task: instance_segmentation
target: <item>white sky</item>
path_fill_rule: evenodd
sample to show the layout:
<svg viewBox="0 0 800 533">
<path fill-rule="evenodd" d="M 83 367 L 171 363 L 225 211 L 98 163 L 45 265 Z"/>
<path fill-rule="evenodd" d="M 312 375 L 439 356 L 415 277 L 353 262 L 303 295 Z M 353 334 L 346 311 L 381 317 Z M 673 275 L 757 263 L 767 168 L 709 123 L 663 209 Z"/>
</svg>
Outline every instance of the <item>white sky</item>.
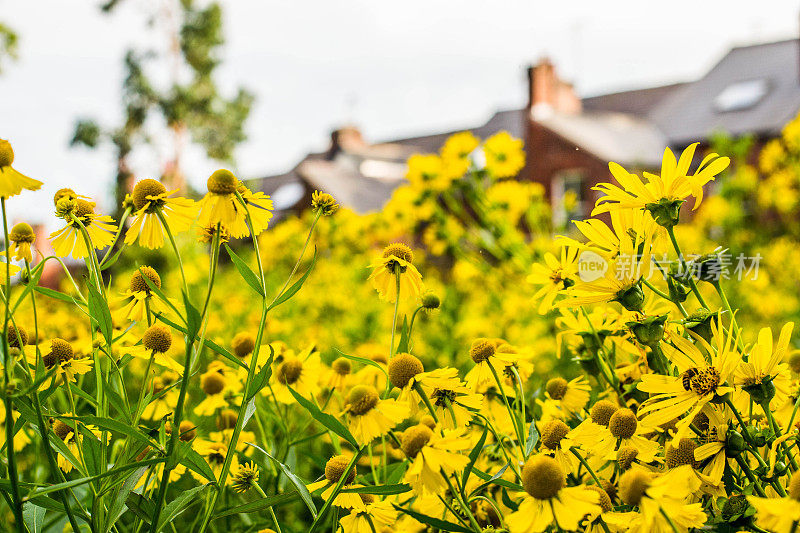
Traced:
<svg viewBox="0 0 800 533">
<path fill-rule="evenodd" d="M 256 94 L 257 101 L 246 127 L 250 138 L 237 152 L 239 176 L 249 178 L 285 171 L 309 151 L 325 149 L 330 129 L 345 122 L 357 123 L 369 141 L 481 125 L 495 110 L 522 106 L 525 100 L 525 66 L 546 54 L 554 60 L 562 76 L 574 82 L 583 95 L 692 79 L 704 73 L 732 45 L 794 37 L 797 33 L 800 4 L 795 0 L 723 0 L 652 2 L 624 0 L 554 2 L 498 0 L 233 0 L 223 1 L 227 42 L 218 78 L 227 92 L 242 84 Z M 93 151 L 68 148 L 76 117 L 90 116 L 115 126 L 120 118 L 119 100 L 124 50 L 133 45 L 164 46 L 165 32 L 145 28 L 145 6 L 161 5 L 161 0 L 123 0 L 123 7 L 110 16 L 99 13 L 100 0 L 0 0 L 0 19 L 20 33 L 20 59 L 0 76 L 0 137 L 12 140 L 18 170 L 47 182 L 43 189 L 12 200 L 15 218 L 22 216 L 33 222 L 50 219 L 52 192 L 65 185 L 106 202 L 115 164 L 111 150 Z M 192 182 L 200 186 L 218 165 L 194 151 L 187 154 L 186 170 Z M 137 173 L 146 178 L 160 168 L 158 153 L 139 153 L 134 162 Z"/>
</svg>

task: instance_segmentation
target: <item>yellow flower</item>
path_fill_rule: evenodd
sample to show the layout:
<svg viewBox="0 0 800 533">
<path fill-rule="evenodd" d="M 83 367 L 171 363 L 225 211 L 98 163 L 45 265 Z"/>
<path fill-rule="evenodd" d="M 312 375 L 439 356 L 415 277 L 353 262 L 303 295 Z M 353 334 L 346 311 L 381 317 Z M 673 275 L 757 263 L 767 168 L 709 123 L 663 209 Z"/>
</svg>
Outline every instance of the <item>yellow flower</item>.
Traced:
<svg viewBox="0 0 800 533">
<path fill-rule="evenodd" d="M 465 376 L 467 386 L 474 391 L 485 384 L 493 381 L 496 373 L 499 379 L 506 366 L 510 365 L 517 361 L 519 357 L 515 350 L 502 339 L 479 338 L 472 342 L 469 353 L 471 358 L 475 364 Z"/>
<path fill-rule="evenodd" d="M 208 192 L 200 202 L 199 222 L 202 228 L 213 228 L 218 224 L 228 232 L 232 238 L 241 238 L 251 234 L 246 221 L 246 216 L 249 212 L 253 225 L 252 232 L 255 237 L 265 229 L 272 217 L 273 203 L 270 197 L 261 192 L 254 193 L 240 182 L 229 170 L 221 169 L 214 172 L 207 181 Z M 241 196 L 244 206 L 237 197 L 237 193 Z"/>
<path fill-rule="evenodd" d="M 289 353 L 280 360 L 274 363 L 274 369 L 271 379 L 271 392 L 269 388 L 263 390 L 262 394 L 274 393 L 276 400 L 286 404 L 292 404 L 296 401 L 289 391 L 289 387 L 302 396 L 308 398 L 316 395 L 320 389 L 318 382 L 322 367 L 318 352 L 313 352 L 313 344 L 295 357 Z"/>
<path fill-rule="evenodd" d="M 657 175 L 647 172 L 642 173 L 648 183 L 643 182 L 637 175 L 630 173 L 617 163 L 609 163 L 609 168 L 614 178 L 620 186 L 608 183 L 602 183 L 592 188 L 604 194 L 596 203 L 591 216 L 620 209 L 648 209 L 659 224 L 666 227 L 674 225 L 678 220 L 678 213 L 680 206 L 688 196 L 695 196 L 694 210 L 698 208 L 703 198 L 703 186 L 728 167 L 731 159 L 712 153 L 704 158 L 693 176 L 688 174 L 695 151 L 699 143 L 694 143 L 685 149 L 678 160 L 670 149 L 666 148 L 663 156 L 661 174 Z"/>
<path fill-rule="evenodd" d="M 237 470 L 232 470 L 231 482 L 234 492 L 239 493 L 244 493 L 253 488 L 253 485 L 258 483 L 259 471 L 253 462 L 240 464 Z"/>
<path fill-rule="evenodd" d="M 339 206 L 335 199 L 332 195 L 315 190 L 312 196 L 312 211 L 321 213 L 321 216 L 332 216 L 339 208 Z"/>
<path fill-rule="evenodd" d="M 426 394 L 429 398 L 437 417 L 444 429 L 458 429 L 468 424 L 472 419 L 473 412 L 479 411 L 482 406 L 482 395 L 476 393 L 465 385 L 459 378 L 457 369 L 449 367 L 434 370 L 420 375 L 417 378 Z"/>
<path fill-rule="evenodd" d="M 74 466 L 81 467 L 81 457 L 82 453 L 80 451 L 83 447 L 83 439 L 87 438 L 80 430 L 76 433 L 75 428 L 82 426 L 98 438 L 99 434 L 96 426 L 86 425 L 72 418 L 76 415 L 69 413 L 64 413 L 65 420 L 55 420 L 52 424 L 52 430 L 59 439 L 63 441 L 67 448 L 70 455 L 65 455 L 59 450 L 57 461 L 59 468 L 66 473 L 71 472 Z"/>
<path fill-rule="evenodd" d="M 560 409 L 564 411 L 569 415 L 577 414 L 585 407 L 589 400 L 591 387 L 585 377 L 579 376 L 569 381 L 561 377 L 553 378 L 546 383 L 545 390 L 547 398 L 554 400 Z"/>
<path fill-rule="evenodd" d="M 39 345 L 27 345 L 23 348 L 27 361 L 35 367 L 37 360 L 37 352 L 42 355 L 42 361 L 46 372 L 56 368 L 54 379 L 59 379 L 62 375 L 65 383 L 76 382 L 76 375 L 82 375 L 91 371 L 93 363 L 92 359 L 81 354 L 76 354 L 72 344 L 60 338 L 54 338 L 49 341 L 44 342 Z"/>
<path fill-rule="evenodd" d="M 644 294 L 640 286 L 640 280 L 649 278 L 653 269 L 650 250 L 650 242 L 641 240 L 638 236 L 635 240 L 628 240 L 620 242 L 620 252 L 614 260 L 607 263 L 605 272 L 595 279 L 581 280 L 567 291 L 568 297 L 557 304 L 558 307 L 576 307 L 588 304 L 595 304 L 615 301 L 620 303 L 626 309 L 632 311 L 641 311 L 644 300 Z"/>
<path fill-rule="evenodd" d="M 641 242 L 650 241 L 655 248 L 663 239 L 665 230 L 657 224 L 650 213 L 646 210 L 632 209 L 619 209 L 610 212 L 611 224 L 610 228 L 604 221 L 597 219 L 577 220 L 573 221 L 577 230 L 588 240 L 584 244 L 568 237 L 560 236 L 555 240 L 561 245 L 591 250 L 609 259 L 613 259 L 619 255 L 623 248 L 623 243 L 632 239 Z"/>
<path fill-rule="evenodd" d="M 35 191 L 41 187 L 42 182 L 28 177 L 15 170 L 11 166 L 14 161 L 14 153 L 10 143 L 6 140 L 0 139 L 0 197 L 7 198 L 20 194 L 23 189 Z"/>
<path fill-rule="evenodd" d="M 750 351 L 746 362 L 742 362 L 736 369 L 734 376 L 734 383 L 744 388 L 761 408 L 765 403 L 771 405 L 773 410 L 781 406 L 786 400 L 789 395 L 791 375 L 787 364 L 782 362 L 788 354 L 790 340 L 794 325 L 791 321 L 782 327 L 777 344 L 773 344 L 773 337 L 772 330 L 768 327 L 762 328 L 759 332 L 757 341 Z"/>
<path fill-rule="evenodd" d="M 445 172 L 455 179 L 464 175 L 469 168 L 470 164 L 469 155 L 480 145 L 480 140 L 470 132 L 466 131 L 451 135 L 445 142 L 440 151 L 441 156 Z"/>
<path fill-rule="evenodd" d="M 323 488 L 327 489 L 320 494 L 322 498 L 327 501 L 333 494 L 333 490 L 347 470 L 347 475 L 342 485 L 342 488 L 354 488 L 353 484 L 357 474 L 357 470 L 355 464 L 348 472 L 347 468 L 350 462 L 350 458 L 344 455 L 338 455 L 330 458 L 326 463 L 324 471 L 324 477 L 320 480 L 307 485 L 307 488 L 311 493 Z M 351 492 L 339 492 L 333 501 L 332 504 L 338 507 L 366 511 L 366 505 L 359 494 Z"/>
<path fill-rule="evenodd" d="M 122 353 L 147 361 L 151 359 L 153 363 L 179 373 L 183 373 L 183 366 L 166 354 L 172 345 L 172 336 L 168 329 L 163 325 L 157 324 L 148 328 L 143 335 L 141 344 L 137 344 L 132 346 L 124 347 Z"/>
<path fill-rule="evenodd" d="M 149 420 L 159 420 L 168 414 L 173 413 L 177 404 L 179 393 L 179 389 L 174 386 L 180 376 L 177 372 L 163 371 L 153 376 L 152 385 L 152 399 L 142 412 L 142 418 Z"/>
<path fill-rule="evenodd" d="M 257 236 L 265 230 L 266 230 L 273 215 L 274 205 L 271 197 L 260 191 L 255 193 L 241 183 L 239 184 L 238 191 L 246 205 L 246 209 L 250 216 L 253 225 L 252 229 L 253 236 Z M 236 223 L 230 230 L 231 236 L 235 238 L 242 238 L 251 235 L 246 223 L 245 211 L 243 209 Z"/>
<path fill-rule="evenodd" d="M 627 505 L 638 506 L 639 512 L 629 523 L 629 533 L 644 533 L 653 532 L 666 533 L 674 531 L 667 518 L 678 527 L 680 532 L 685 532 L 692 528 L 702 527 L 707 518 L 700 503 L 687 503 L 692 494 L 701 486 L 690 465 L 684 465 L 657 476 L 649 471 L 639 467 L 632 468 L 621 477 L 619 483 L 619 493 L 622 500 Z"/>
<path fill-rule="evenodd" d="M 11 229 L 9 236 L 10 244 L 9 242 L 8 252 L 14 260 L 24 260 L 30 263 L 32 260 L 32 254 L 31 247 L 36 238 L 35 234 L 31 226 L 23 221 L 14 225 Z"/>
<path fill-rule="evenodd" d="M 486 139 L 483 146 L 483 150 L 486 161 L 486 168 L 495 179 L 509 178 L 516 176 L 525 165 L 525 159 L 524 144 L 522 140 L 513 138 L 507 131 L 501 131 Z"/>
<path fill-rule="evenodd" d="M 369 266 L 374 269 L 369 278 L 382 300 L 393 303 L 397 300 L 399 288 L 399 294 L 406 299 L 414 301 L 420 298 L 424 290 L 422 277 L 416 267 L 412 264 L 414 255 L 411 249 L 403 243 L 393 243 L 385 248 L 380 262 Z"/>
<path fill-rule="evenodd" d="M 228 406 L 227 395 L 231 390 L 235 388 L 233 381 L 236 377 L 231 375 L 230 370 L 222 363 L 218 361 L 212 361 L 208 366 L 206 372 L 200 376 L 200 385 L 205 396 L 201 402 L 196 405 L 193 412 L 197 415 L 202 416 L 208 416 L 214 414 L 217 410 L 222 409 Z"/>
<path fill-rule="evenodd" d="M 153 179 L 145 179 L 138 182 L 134 188 L 132 197 L 134 206 L 136 210 L 133 215 L 133 221 L 126 234 L 125 244 L 131 245 L 138 240 L 140 245 L 152 249 L 160 248 L 164 245 L 165 221 L 169 230 L 173 235 L 188 230 L 193 223 L 197 215 L 197 209 L 193 200 L 182 198 L 171 198 L 176 191 L 167 191 L 163 184 Z"/>
<path fill-rule="evenodd" d="M 714 346 L 697 336 L 696 341 L 704 350 L 710 359 L 694 344 L 686 338 L 677 335 L 671 338 L 672 344 L 662 343 L 662 349 L 670 362 L 677 368 L 678 376 L 668 376 L 656 374 L 644 374 L 637 388 L 652 395 L 639 407 L 638 414 L 646 426 L 660 426 L 677 418 L 682 417 L 676 425 L 676 431 L 672 439 L 676 442 L 685 437 L 694 418 L 708 402 L 733 391 L 733 387 L 727 384 L 743 356 L 733 344 L 733 328 L 729 329 L 727 335 L 723 332 L 721 319 L 712 324 Z"/>
<path fill-rule="evenodd" d="M 584 516 L 591 513 L 601 514 L 602 509 L 599 505 L 600 497 L 598 493 L 584 486 L 566 487 L 565 471 L 553 458 L 542 455 L 532 457 L 525 463 L 522 473 L 522 484 L 527 494 L 517 511 L 506 518 L 510 533 L 536 533 L 544 531 L 553 524 L 564 530 L 576 530 Z"/>
<path fill-rule="evenodd" d="M 578 248 L 565 248 L 561 248 L 560 260 L 556 258 L 554 254 L 547 252 L 544 256 L 545 265 L 538 263 L 533 265 L 531 274 L 527 278 L 528 283 L 542 286 L 534 295 L 534 301 L 539 301 L 538 313 L 545 314 L 551 310 L 556 297 L 563 291 L 575 284 L 578 266 L 577 261 Z"/>
<path fill-rule="evenodd" d="M 205 457 L 206 461 L 217 479 L 219 479 L 226 456 L 228 452 L 228 446 L 222 442 L 206 441 L 198 438 L 195 444 L 196 452 Z M 234 453 L 230 465 L 229 471 L 236 472 L 239 467 L 239 463 L 236 452 Z M 234 476 L 229 476 L 226 481 L 226 485 L 233 485 L 236 481 Z"/>
<path fill-rule="evenodd" d="M 349 429 L 359 444 L 366 445 L 376 438 L 386 434 L 393 428 L 408 417 L 409 413 L 408 406 L 393 399 L 381 400 L 375 388 L 367 385 L 357 385 L 350 390 L 344 410 L 348 415 L 348 421 Z"/>
<path fill-rule="evenodd" d="M 436 192 L 441 192 L 448 188 L 451 182 L 451 178 L 445 171 L 442 159 L 434 154 L 421 155 L 417 154 L 410 157 L 408 161 L 408 169 L 406 177 L 414 189 L 421 191 L 425 191 L 430 190 Z"/>
<path fill-rule="evenodd" d="M 747 499 L 756 510 L 756 525 L 765 530 L 775 533 L 790 533 L 797 529 L 797 523 L 800 519 L 800 472 L 794 472 L 789 481 L 787 497 L 762 498 L 748 495 Z"/>
<path fill-rule="evenodd" d="M 405 474 L 403 480 L 411 486 L 417 495 L 427 494 L 440 494 L 446 492 L 448 485 L 443 476 L 449 476 L 464 469 L 469 464 L 469 458 L 465 455 L 458 453 L 470 450 L 472 446 L 469 439 L 465 436 L 463 428 L 452 430 L 445 430 L 441 433 L 423 424 L 418 424 L 407 429 L 403 434 L 401 447 L 406 456 L 411 460 L 411 464 Z"/>
<path fill-rule="evenodd" d="M 161 278 L 154 268 L 142 264 L 131 276 L 128 289 L 124 293 L 119 302 L 124 304 L 115 314 L 122 320 L 144 322 L 147 318 L 147 307 L 149 306 L 151 313 L 159 313 L 170 318 L 174 318 L 174 312 L 170 305 L 159 298 L 152 298 L 153 293 L 145 281 L 146 277 L 157 288 L 161 289 Z M 177 307 L 179 304 L 171 299 L 168 300 Z"/>
<path fill-rule="evenodd" d="M 67 222 L 66 226 L 50 235 L 54 251 L 58 256 L 63 257 L 70 255 L 75 259 L 88 258 L 90 251 L 80 229 L 81 223 L 86 230 L 92 249 L 102 250 L 107 247 L 113 242 L 117 227 L 110 216 L 95 214 L 94 209 L 96 204 L 80 197 L 76 198 L 65 197 L 58 200 L 56 206 L 58 215 Z"/>
<path fill-rule="evenodd" d="M 391 530 L 393 525 L 397 519 L 398 512 L 394 508 L 391 502 L 384 500 L 380 501 L 376 501 L 374 496 L 366 494 L 359 495 L 365 504 L 364 510 L 353 510 L 346 516 L 341 518 L 339 522 L 342 529 L 342 533 L 372 533 L 376 531 Z"/>
</svg>

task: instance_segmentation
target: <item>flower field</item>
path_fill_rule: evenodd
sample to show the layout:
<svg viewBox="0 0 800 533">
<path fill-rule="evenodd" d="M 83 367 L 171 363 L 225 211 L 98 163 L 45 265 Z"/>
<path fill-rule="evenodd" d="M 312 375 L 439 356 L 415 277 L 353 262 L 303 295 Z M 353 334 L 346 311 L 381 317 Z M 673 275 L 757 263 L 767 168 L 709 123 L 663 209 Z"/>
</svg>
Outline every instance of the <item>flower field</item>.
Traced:
<svg viewBox="0 0 800 533">
<path fill-rule="evenodd" d="M 678 153 L 666 148 L 660 170 L 642 171 L 610 162 L 611 180 L 594 187 L 600 194 L 590 218 L 553 228 L 550 203 L 541 184 L 514 180 L 526 162 L 521 142 L 502 132 L 482 141 L 467 132 L 451 136 L 438 152 L 409 158 L 407 180 L 378 214 L 357 215 L 324 191 L 314 192 L 304 213 L 274 222 L 272 200 L 225 169 L 213 172 L 200 195 L 182 195 L 154 179 L 138 179 L 115 221 L 79 190 L 61 189 L 49 205 L 58 228 L 49 239 L 55 254 L 43 257 L 31 225 L 9 222 L 5 207 L 42 186 L 0 139 L 0 193 L 7 261 L 0 264 L 4 302 L 0 529 L 9 531 L 174 532 L 496 532 L 585 531 L 589 532 L 796 531 L 800 522 L 800 356 L 793 322 L 800 317 L 800 229 L 800 120 L 794 120 L 753 159 L 747 140 L 720 139 L 711 150 L 692 145 Z M 61 270 L 59 290 L 40 284 L 46 266 Z"/>
</svg>

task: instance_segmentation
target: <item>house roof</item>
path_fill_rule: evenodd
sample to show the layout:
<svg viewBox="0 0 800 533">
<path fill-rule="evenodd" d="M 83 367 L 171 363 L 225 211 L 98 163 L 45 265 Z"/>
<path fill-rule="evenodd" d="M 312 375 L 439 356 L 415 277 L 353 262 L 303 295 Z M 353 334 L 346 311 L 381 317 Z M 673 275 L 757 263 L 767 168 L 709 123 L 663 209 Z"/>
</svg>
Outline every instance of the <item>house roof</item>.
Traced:
<svg viewBox="0 0 800 533">
<path fill-rule="evenodd" d="M 695 82 L 686 84 L 670 94 L 648 113 L 648 117 L 662 130 L 673 145 L 680 145 L 704 139 L 715 131 L 724 131 L 733 135 L 752 133 L 770 135 L 778 133 L 785 124 L 795 116 L 800 108 L 800 43 L 795 39 L 784 41 L 732 48 L 705 76 Z M 737 88 L 742 91 L 737 97 L 746 98 L 759 88 L 759 80 L 763 80 L 763 96 L 751 105 L 726 111 L 722 109 L 720 97 L 726 89 L 736 92 Z M 755 82 L 748 89 L 747 82 Z"/>
<path fill-rule="evenodd" d="M 482 139 L 504 130 L 516 137 L 524 139 L 529 116 L 558 135 L 601 159 L 637 166 L 658 166 L 665 146 L 679 146 L 707 138 L 713 131 L 722 130 L 734 135 L 752 132 L 761 135 L 775 135 L 800 109 L 800 41 L 789 40 L 778 42 L 732 48 L 703 78 L 693 82 L 673 84 L 582 98 L 582 112 L 577 114 L 531 112 L 528 108 L 498 111 L 482 126 L 428 135 L 403 138 L 374 144 L 364 143 L 358 134 L 345 143 L 334 142 L 327 152 L 310 154 L 288 173 L 262 179 L 259 188 L 271 195 L 293 184 L 322 189 L 334 195 L 343 204 L 361 213 L 380 209 L 393 190 L 403 182 L 401 167 L 411 153 L 435 153 L 452 133 L 469 130 Z"/>
<path fill-rule="evenodd" d="M 632 114 L 638 116 L 646 116 L 658 104 L 677 90 L 686 85 L 686 83 L 677 83 L 666 85 L 641 89 L 629 90 L 605 94 L 582 98 L 583 110 L 588 112 L 597 111 L 602 111 Z"/>
<path fill-rule="evenodd" d="M 569 114 L 554 112 L 535 117 L 536 122 L 569 141 L 605 161 L 614 161 L 624 165 L 654 167 L 660 164 L 666 141 L 665 137 L 652 123 L 641 117 L 622 113 L 593 111 L 579 114 Z"/>
</svg>

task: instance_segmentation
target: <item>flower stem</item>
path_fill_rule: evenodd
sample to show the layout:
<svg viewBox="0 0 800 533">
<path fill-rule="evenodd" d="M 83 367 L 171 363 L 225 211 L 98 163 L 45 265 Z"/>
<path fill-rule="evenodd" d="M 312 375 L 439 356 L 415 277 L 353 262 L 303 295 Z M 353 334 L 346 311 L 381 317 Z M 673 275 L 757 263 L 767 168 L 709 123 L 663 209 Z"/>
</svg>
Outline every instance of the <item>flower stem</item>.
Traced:
<svg viewBox="0 0 800 533">
<path fill-rule="evenodd" d="M 395 299 L 394 313 L 391 333 L 390 350 L 389 352 L 390 356 L 394 355 L 395 350 L 395 346 L 394 342 L 397 322 L 398 312 L 400 297 L 400 286 L 401 282 L 400 278 L 401 274 L 398 269 L 395 273 L 396 290 Z"/>
<path fill-rule="evenodd" d="M 692 275 L 689 271 L 687 264 L 681 250 L 676 238 L 673 227 L 666 227 L 667 231 L 674 249 L 678 256 L 683 271 L 687 274 L 689 283 L 691 288 L 698 300 L 701 306 L 708 309 L 708 306 L 701 294 Z"/>
<path fill-rule="evenodd" d="M 419 382 L 415 381 L 413 386 L 414 390 L 418 393 L 422 400 L 434 420 L 434 422 L 438 424 L 439 420 L 437 415 L 427 395 L 422 388 Z"/>
<path fill-rule="evenodd" d="M 8 252 L 9 238 L 5 200 L 5 197 L 0 197 L 0 206 L 2 210 L 3 226 L 6 249 L 5 277 L 6 285 L 5 319 L 3 325 L 3 339 L 2 343 L 4 355 L 3 359 L 4 379 L 4 395 L 5 417 L 6 443 L 8 463 L 7 469 L 11 487 L 12 510 L 14 514 L 16 526 L 19 531 L 24 532 L 25 528 L 22 512 L 22 502 L 20 498 L 19 484 L 14 446 L 14 431 L 13 402 L 9 393 L 10 371 L 14 366 L 10 351 L 8 339 L 8 325 L 10 318 L 11 284 L 10 277 L 10 262 L 11 258 Z"/>
</svg>

